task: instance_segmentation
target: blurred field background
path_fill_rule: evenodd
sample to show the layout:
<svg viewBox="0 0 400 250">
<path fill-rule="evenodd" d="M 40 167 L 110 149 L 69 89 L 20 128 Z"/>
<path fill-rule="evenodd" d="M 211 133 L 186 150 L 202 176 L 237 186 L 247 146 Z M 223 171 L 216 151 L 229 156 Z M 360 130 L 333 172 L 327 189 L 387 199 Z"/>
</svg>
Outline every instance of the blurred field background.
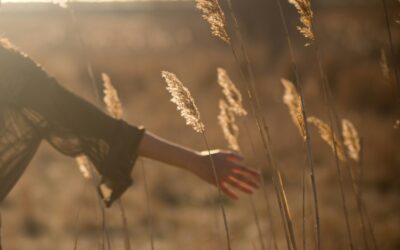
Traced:
<svg viewBox="0 0 400 250">
<path fill-rule="evenodd" d="M 126 121 L 142 126 L 168 139 L 200 150 L 205 148 L 200 137 L 187 128 L 169 98 L 159 71 L 166 70 L 176 73 L 192 92 L 208 129 L 208 134 L 212 148 L 227 148 L 217 122 L 218 102 L 222 95 L 216 80 L 216 67 L 224 67 L 235 82 L 241 81 L 238 68 L 229 49 L 219 41 L 211 37 L 208 25 L 203 21 L 192 1 L 168 3 L 73 3 L 80 33 L 86 44 L 85 50 L 79 43 L 77 28 L 72 21 L 68 11 L 51 4 L 3 4 L 0 9 L 0 32 L 47 69 L 62 85 L 94 103 L 96 102 L 86 69 L 86 57 L 92 62 L 98 81 L 102 72 L 109 74 L 121 97 L 124 107 Z M 364 139 L 365 147 L 364 176 L 361 187 L 381 249 L 400 249 L 400 129 L 394 129 L 395 121 L 400 118 L 399 107 L 393 100 L 393 92 L 381 69 L 381 49 L 388 50 L 383 12 L 380 1 L 314 1 L 316 29 L 320 37 L 324 60 L 341 116 L 354 122 Z M 43 142 L 40 150 L 19 182 L 1 206 L 3 247 L 7 250 L 33 249 L 42 250 L 62 250 L 73 249 L 75 233 L 80 233 L 78 249 L 99 249 L 99 238 L 101 234 L 101 219 L 93 187 L 82 178 L 74 160 L 63 156 Z M 156 249 L 218 249 L 214 229 L 217 197 L 215 190 L 188 173 L 148 160 L 138 160 L 133 173 L 135 183 L 123 197 L 128 219 L 132 249 L 150 249 L 149 236 L 149 211 L 146 205 L 142 167 L 146 169 L 150 195 L 150 200 Z M 301 139 L 282 100 L 283 90 L 280 81 L 281 76 L 293 80 L 285 38 L 274 1 L 234 1 L 248 46 L 264 113 L 270 126 L 274 156 L 282 170 L 295 223 L 297 241 L 301 240 L 301 175 L 305 162 Z M 334 161 L 330 150 L 312 128 L 317 184 L 319 188 L 323 249 L 346 249 L 347 243 Z M 303 47 L 305 42 L 295 29 L 298 19 L 295 9 L 284 3 L 298 53 L 301 76 L 305 87 L 305 95 L 309 113 L 326 119 L 313 50 Z M 226 201 L 229 225 L 231 229 L 233 249 L 259 249 L 256 228 L 252 215 L 248 197 L 244 196 L 237 202 Z M 248 165 L 262 167 L 268 182 L 279 243 L 284 249 L 285 241 L 270 181 L 270 171 L 260 150 L 255 158 L 249 147 L 243 146 Z M 118 209 L 115 205 L 107 213 L 113 249 L 123 249 L 123 229 Z M 267 221 L 265 203 L 260 192 L 254 195 L 267 246 L 271 246 L 271 232 Z M 350 190 L 350 183 L 346 182 L 352 215 L 351 222 L 356 241 L 361 244 L 361 236 L 353 197 Z M 307 217 L 310 248 L 312 241 L 312 212 L 308 204 Z M 391 20 L 398 18 L 400 4 L 394 1 L 390 6 Z M 395 45 L 399 49 L 400 27 L 393 22 Z M 257 131 L 252 122 L 253 137 L 259 144 Z M 242 129 L 242 143 L 248 146 L 248 141 Z"/>
</svg>

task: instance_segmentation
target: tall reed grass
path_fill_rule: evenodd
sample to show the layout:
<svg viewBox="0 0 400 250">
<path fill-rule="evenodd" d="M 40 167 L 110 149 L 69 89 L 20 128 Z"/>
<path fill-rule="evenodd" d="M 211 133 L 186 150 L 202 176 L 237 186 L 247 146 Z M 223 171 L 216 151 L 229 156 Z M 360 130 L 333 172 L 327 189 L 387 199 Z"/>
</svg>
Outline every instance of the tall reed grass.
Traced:
<svg viewBox="0 0 400 250">
<path fill-rule="evenodd" d="M 167 89 L 170 93 L 172 97 L 171 101 L 176 104 L 177 108 L 181 115 L 185 120 L 187 125 L 191 126 L 193 130 L 202 135 L 206 148 L 207 148 L 212 170 L 215 178 L 215 183 L 217 187 L 220 207 L 223 219 L 226 236 L 227 249 L 230 250 L 232 249 L 230 236 L 227 218 L 224 204 L 222 198 L 221 188 L 223 188 L 220 183 L 219 178 L 216 171 L 216 167 L 213 159 L 211 154 L 211 150 L 205 133 L 205 126 L 201 120 L 199 111 L 190 92 L 176 76 L 175 74 L 166 71 L 162 71 L 162 76 L 167 84 Z"/>
<path fill-rule="evenodd" d="M 275 164 L 272 155 L 268 127 L 260 112 L 260 102 L 257 93 L 254 75 L 249 56 L 246 49 L 243 37 L 240 31 L 239 22 L 233 9 L 233 5 L 231 1 L 227 0 L 229 11 L 233 25 L 234 32 L 238 41 L 240 50 L 244 59 L 244 66 L 242 69 L 242 64 L 239 55 L 230 39 L 228 44 L 230 47 L 235 60 L 237 64 L 243 80 L 246 84 L 245 85 L 246 92 L 251 106 L 252 114 L 255 118 L 258 129 L 263 143 L 267 161 L 267 164 L 273 169 L 273 182 L 275 191 L 279 205 L 285 229 L 285 234 L 293 249 L 297 249 L 296 244 L 292 220 L 290 215 L 290 211 L 280 171 Z M 212 5 L 218 4 L 220 10 L 222 9 L 217 1 L 205 1 Z M 225 42 L 225 39 L 220 39 Z M 207 12 L 202 12 L 206 14 L 207 16 Z M 229 34 L 228 37 L 232 37 Z"/>
<path fill-rule="evenodd" d="M 236 122 L 236 116 L 242 117 L 247 116 L 247 112 L 243 106 L 242 100 L 242 95 L 236 86 L 230 78 L 225 70 L 221 68 L 217 68 L 218 80 L 218 84 L 221 86 L 224 99 L 220 99 L 219 106 L 220 112 L 218 116 L 218 120 L 224 136 L 227 142 L 229 148 L 242 154 L 240 147 L 239 140 L 239 127 Z M 250 196 L 250 203 L 258 234 L 258 239 L 262 250 L 266 249 L 264 241 L 264 238 L 261 227 L 259 217 L 254 199 Z M 272 241 L 276 242 L 276 238 L 274 236 Z"/>
<path fill-rule="evenodd" d="M 362 231 L 365 249 L 369 249 L 368 236 L 372 237 L 374 249 L 378 249 L 373 228 L 366 207 L 363 201 L 359 178 L 355 171 L 355 166 L 361 167 L 363 158 L 362 154 L 363 148 L 359 134 L 354 124 L 349 120 L 340 118 L 337 111 L 319 46 L 319 39 L 314 30 L 315 23 L 314 16 L 310 0 L 289 0 L 299 13 L 301 25 L 296 28 L 307 40 L 305 45 L 314 49 L 321 79 L 320 83 L 328 117 L 330 123 L 325 123 L 321 119 L 308 115 L 293 42 L 289 34 L 289 28 L 280 0 L 277 2 L 290 53 L 295 82 L 283 78 L 281 82 L 285 90 L 283 101 L 289 109 L 289 113 L 302 139 L 307 161 L 303 172 L 302 191 L 302 249 L 307 249 L 305 222 L 306 170 L 307 164 L 313 193 L 314 219 L 316 250 L 324 249 L 321 239 L 321 231 L 318 196 L 312 149 L 310 138 L 309 126 L 313 125 L 317 128 L 321 138 L 328 144 L 335 158 L 336 169 L 339 182 L 347 235 L 350 249 L 357 249 L 350 223 L 350 214 L 347 204 L 347 195 L 345 189 L 345 177 L 342 171 L 343 166 L 347 170 L 351 179 L 351 188 L 356 200 Z M 246 90 L 247 96 L 246 101 L 225 70 L 221 68 L 217 68 L 218 82 L 222 89 L 225 98 L 219 101 L 220 112 L 218 120 L 229 148 L 238 152 L 243 152 L 239 140 L 239 127 L 236 122 L 238 117 L 246 118 L 247 110 L 243 107 L 248 103 L 255 119 L 262 143 L 267 165 L 272 168 L 272 180 L 279 209 L 282 219 L 288 249 L 298 249 L 295 233 L 294 224 L 281 172 L 272 152 L 272 144 L 268 125 L 262 111 L 250 58 L 245 45 L 245 40 L 240 30 L 239 24 L 231 0 L 227 0 L 230 17 L 235 36 L 231 38 L 228 22 L 218 0 L 196 0 L 197 6 L 202 12 L 204 18 L 210 25 L 212 35 L 226 43 L 231 50 L 240 72 L 242 79 L 242 87 Z M 173 102 L 188 125 L 201 134 L 210 157 L 210 163 L 217 185 L 220 208 L 225 227 L 227 249 L 232 249 L 230 233 L 226 214 L 215 166 L 206 134 L 206 129 L 194 100 L 189 91 L 173 73 L 163 71 L 162 76 L 167 84 L 167 90 L 171 93 Z M 122 119 L 122 107 L 116 90 L 113 86 L 109 77 L 103 73 L 104 103 L 109 114 L 116 119 Z M 71 8 L 71 19 L 75 25 L 87 66 L 88 73 L 98 100 L 100 100 L 99 87 L 94 76 L 94 71 L 86 53 L 85 44 L 79 30 L 75 14 Z M 82 155 L 77 158 L 78 165 L 85 178 L 91 180 L 95 179 L 92 165 L 88 158 Z M 250 197 L 250 203 L 257 229 L 258 237 L 261 249 L 267 249 L 260 223 L 260 219 L 254 199 Z M 142 167 L 147 203 L 147 209 L 150 215 L 149 230 L 151 249 L 155 249 L 153 226 L 145 168 Z M 267 203 L 268 214 L 273 236 L 274 248 L 278 250 L 276 232 L 273 227 L 271 207 L 266 190 L 264 176 L 262 179 L 264 198 Z M 102 249 L 111 248 L 107 227 L 106 213 L 102 204 L 99 203 L 102 213 L 103 242 Z M 128 224 L 121 199 L 119 205 L 125 234 L 124 249 L 131 249 L 129 238 Z M 394 59 L 389 63 L 383 50 L 381 58 L 383 75 L 389 80 L 390 66 L 394 66 Z M 392 58 L 394 54 L 390 24 L 388 24 L 388 38 L 390 42 Z M 245 126 L 254 154 L 256 154 L 249 129 Z M 388 17 L 385 0 L 382 0 L 387 21 Z M 393 70 L 398 85 L 397 69 Z M 400 126 L 400 122 L 396 121 L 395 128 Z M 77 250 L 77 238 L 74 246 Z M 1 250 L 1 233 L 0 235 L 0 250 Z M 1 216 L 0 218 L 0 233 L 1 231 Z"/>
</svg>

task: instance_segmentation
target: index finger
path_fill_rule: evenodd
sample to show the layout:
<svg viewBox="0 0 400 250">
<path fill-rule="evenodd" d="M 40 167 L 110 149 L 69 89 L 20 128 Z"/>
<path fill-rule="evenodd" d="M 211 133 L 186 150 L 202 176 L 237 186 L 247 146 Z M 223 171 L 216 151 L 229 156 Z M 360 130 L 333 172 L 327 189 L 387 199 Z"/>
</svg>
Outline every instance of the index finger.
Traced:
<svg viewBox="0 0 400 250">
<path fill-rule="evenodd" d="M 235 173 L 238 173 L 251 176 L 253 177 L 260 178 L 261 176 L 261 172 L 255 169 L 242 166 L 238 166 L 233 169 L 234 174 Z"/>
<path fill-rule="evenodd" d="M 236 161 L 243 161 L 244 159 L 244 157 L 238 153 L 229 151 L 227 154 L 228 155 L 228 159 L 230 159 Z"/>
</svg>

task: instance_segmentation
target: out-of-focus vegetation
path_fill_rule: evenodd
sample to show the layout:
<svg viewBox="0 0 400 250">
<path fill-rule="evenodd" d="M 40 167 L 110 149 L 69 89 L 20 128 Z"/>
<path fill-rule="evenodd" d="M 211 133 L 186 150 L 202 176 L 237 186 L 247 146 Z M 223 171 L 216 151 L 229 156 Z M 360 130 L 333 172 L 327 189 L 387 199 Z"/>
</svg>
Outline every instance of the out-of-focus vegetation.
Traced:
<svg viewBox="0 0 400 250">
<path fill-rule="evenodd" d="M 77 35 L 77 29 L 66 10 L 50 5 L 31 6 L 5 4 L 0 9 L 0 32 L 39 62 L 67 88 L 94 102 L 94 96 L 86 70 L 85 53 L 92 63 L 99 81 L 101 71 L 109 74 L 118 90 L 124 106 L 125 119 L 134 124 L 140 124 L 168 139 L 203 150 L 202 140 L 184 125 L 170 100 L 159 72 L 167 70 L 177 73 L 191 90 L 208 130 L 211 146 L 217 148 L 226 148 L 217 120 L 220 89 L 216 82 L 216 67 L 225 67 L 234 81 L 239 82 L 242 78 L 228 47 L 210 36 L 209 29 L 192 2 L 180 3 L 73 4 L 77 18 L 79 31 L 86 44 L 84 52 Z M 340 115 L 353 121 L 364 140 L 365 145 L 362 190 L 381 249 L 398 249 L 400 245 L 399 229 L 400 187 L 398 179 L 400 175 L 400 131 L 393 128 L 400 115 L 388 80 L 383 76 L 381 68 L 381 49 L 389 52 L 381 4 L 373 1 L 369 4 L 338 4 L 317 4 L 315 9 L 316 31 L 319 35 L 323 57 Z M 4 249 L 16 250 L 23 249 L 73 249 L 74 233 L 80 232 L 79 249 L 97 249 L 101 222 L 93 187 L 82 178 L 74 161 L 59 154 L 44 142 L 41 149 L 20 181 L 2 205 L 2 228 Z M 146 206 L 141 167 L 143 163 L 147 171 L 153 215 L 156 249 L 217 249 L 212 222 L 214 216 L 216 195 L 203 183 L 189 174 L 149 160 L 138 161 L 133 174 L 136 184 L 124 195 L 133 249 L 150 249 L 148 234 L 149 213 Z M 285 38 L 274 2 L 258 1 L 235 2 L 253 65 L 262 107 L 269 123 L 274 155 L 283 172 L 298 239 L 301 239 L 301 178 L 304 161 L 302 142 L 282 100 L 283 91 L 280 81 L 281 77 L 293 79 Z M 333 157 L 329 149 L 318 137 L 316 130 L 311 130 L 320 200 L 323 249 L 343 249 L 347 246 Z M 295 28 L 298 23 L 297 15 L 291 6 L 285 4 L 291 34 L 295 39 L 300 71 L 309 113 L 326 120 L 314 55 Z M 226 202 L 233 249 L 251 249 L 257 242 L 257 234 L 246 196 L 237 202 Z M 107 212 L 114 249 L 123 249 L 123 232 L 118 210 L 114 207 Z M 267 243 L 271 244 L 264 203 L 259 192 L 255 197 Z M 256 158 L 246 146 L 243 150 L 249 165 L 266 166 L 261 150 Z M 355 204 L 352 200 L 350 207 L 352 227 L 357 242 L 361 242 Z M 399 44 L 400 26 L 392 22 L 396 48 Z M 308 235 L 312 235 L 312 211 L 307 209 Z M 281 231 L 278 209 L 273 202 L 275 226 Z M 394 2 L 390 9 L 391 19 L 395 18 L 400 10 Z M 284 234 L 279 230 L 279 245 L 285 246 Z M 257 140 L 256 126 L 251 124 L 252 136 Z M 265 172 L 266 180 L 271 180 L 268 167 Z M 243 131 L 241 139 L 247 145 L 246 137 Z M 269 190 L 272 197 L 272 185 L 268 183 Z M 349 182 L 345 189 L 351 194 Z"/>
</svg>

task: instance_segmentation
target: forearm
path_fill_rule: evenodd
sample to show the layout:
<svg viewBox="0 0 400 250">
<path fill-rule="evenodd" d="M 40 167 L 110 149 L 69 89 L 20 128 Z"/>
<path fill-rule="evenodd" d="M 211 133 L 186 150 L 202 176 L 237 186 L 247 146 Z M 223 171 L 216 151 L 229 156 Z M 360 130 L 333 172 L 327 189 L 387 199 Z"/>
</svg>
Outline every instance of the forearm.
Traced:
<svg viewBox="0 0 400 250">
<path fill-rule="evenodd" d="M 238 199 L 237 194 L 230 187 L 234 187 L 243 192 L 247 193 L 251 193 L 259 186 L 257 184 L 260 174 L 256 171 L 246 167 L 241 164 L 242 158 L 233 152 L 216 150 L 210 152 L 215 168 L 211 168 L 209 155 L 178 145 L 156 136 L 146 131 L 139 145 L 138 151 L 138 155 L 146 157 L 188 170 L 205 181 L 216 186 L 220 187 L 223 192 L 233 199 Z"/>
<path fill-rule="evenodd" d="M 139 146 L 139 155 L 145 157 L 153 159 L 162 162 L 185 169 L 191 171 L 192 171 L 193 166 L 197 166 L 201 163 L 202 159 L 200 152 L 178 145 L 161 138 L 147 131 L 146 131 L 143 137 Z"/>
</svg>

